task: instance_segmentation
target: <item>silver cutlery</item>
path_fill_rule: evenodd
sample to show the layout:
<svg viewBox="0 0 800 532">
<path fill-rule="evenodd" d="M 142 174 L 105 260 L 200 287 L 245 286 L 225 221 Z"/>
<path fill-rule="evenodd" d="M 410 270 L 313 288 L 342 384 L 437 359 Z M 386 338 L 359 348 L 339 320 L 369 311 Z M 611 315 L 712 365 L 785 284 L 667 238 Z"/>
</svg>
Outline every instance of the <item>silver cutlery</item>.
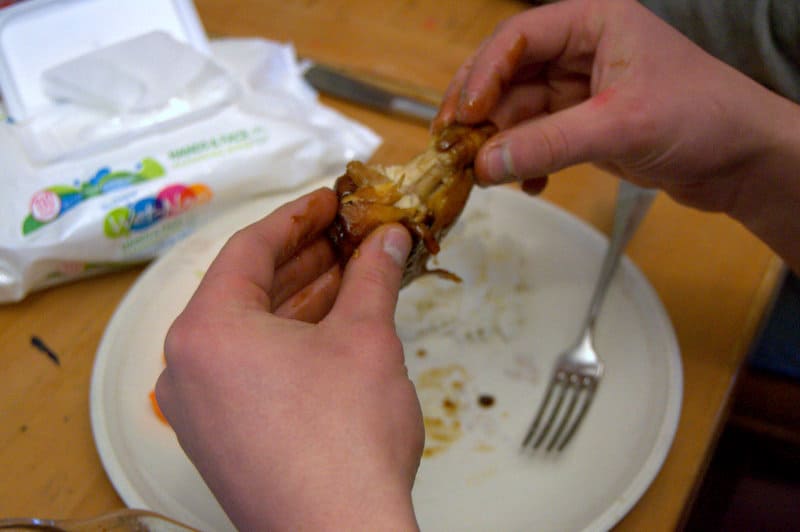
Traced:
<svg viewBox="0 0 800 532">
<path fill-rule="evenodd" d="M 398 87 L 389 88 L 389 80 L 385 80 L 386 86 L 380 85 L 376 79 L 367 79 L 343 70 L 314 62 L 304 73 L 305 79 L 317 90 L 323 93 L 385 113 L 421 122 L 427 124 L 433 119 L 438 111 L 438 106 L 418 96 L 409 93 L 414 92 L 420 92 L 421 88 L 412 90 L 407 86 L 409 94 L 402 94 Z"/>
<path fill-rule="evenodd" d="M 604 372 L 604 365 L 596 352 L 593 341 L 594 327 L 607 291 L 618 265 L 624 249 L 646 214 L 655 195 L 655 191 L 644 189 L 625 181 L 620 181 L 616 203 L 613 229 L 598 279 L 585 317 L 576 340 L 566 351 L 559 355 L 540 406 L 523 440 L 522 447 L 536 450 L 543 446 L 548 451 L 561 451 L 569 443 L 588 412 Z"/>
</svg>

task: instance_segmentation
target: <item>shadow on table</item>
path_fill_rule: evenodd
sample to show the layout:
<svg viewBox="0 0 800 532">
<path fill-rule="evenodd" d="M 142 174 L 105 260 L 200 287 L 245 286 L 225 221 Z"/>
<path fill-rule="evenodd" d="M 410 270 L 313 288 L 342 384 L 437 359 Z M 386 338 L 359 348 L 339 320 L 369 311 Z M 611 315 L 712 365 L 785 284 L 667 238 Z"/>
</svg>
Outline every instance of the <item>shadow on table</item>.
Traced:
<svg viewBox="0 0 800 532">
<path fill-rule="evenodd" d="M 730 420 L 724 430 L 704 481 L 687 522 L 686 530 L 709 531 L 795 531 L 800 530 L 800 280 L 790 273 L 784 281 L 773 309 L 746 367 L 739 378 Z"/>
</svg>

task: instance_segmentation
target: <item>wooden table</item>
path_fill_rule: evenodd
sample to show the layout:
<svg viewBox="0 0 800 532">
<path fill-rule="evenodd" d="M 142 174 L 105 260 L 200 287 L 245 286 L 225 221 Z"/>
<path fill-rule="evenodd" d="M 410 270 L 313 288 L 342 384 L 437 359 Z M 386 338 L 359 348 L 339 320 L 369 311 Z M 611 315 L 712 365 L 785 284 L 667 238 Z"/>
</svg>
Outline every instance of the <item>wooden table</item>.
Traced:
<svg viewBox="0 0 800 532">
<path fill-rule="evenodd" d="M 654 286 L 667 309 L 677 333 L 684 365 L 685 397 L 677 435 L 663 469 L 642 499 L 619 525 L 618 530 L 672 530 L 678 527 L 704 472 L 717 435 L 726 418 L 728 403 L 736 378 L 782 270 L 780 260 L 738 224 L 722 216 L 688 210 L 660 195 L 628 252 Z M 93 357 L 105 327 L 119 301 L 141 272 L 141 268 L 35 293 L 21 303 L 0 306 L 0 484 L 0 516 L 25 515 L 68 517 L 88 516 L 124 506 L 104 473 L 95 449 L 90 428 L 88 396 Z M 439 94 L 457 67 L 499 21 L 527 6 L 510 0 L 385 1 L 355 0 L 196 0 L 198 10 L 210 35 L 257 36 L 294 43 L 300 55 L 403 81 Z M 581 165 L 553 177 L 544 197 L 607 232 L 611 223 L 615 181 L 592 167 Z M 383 162 L 402 162 L 428 142 L 426 128 L 330 100 L 332 105 L 376 130 L 386 140 L 374 158 Z M 31 335 L 39 335 L 60 355 L 61 365 L 57 366 L 30 345 Z"/>
</svg>

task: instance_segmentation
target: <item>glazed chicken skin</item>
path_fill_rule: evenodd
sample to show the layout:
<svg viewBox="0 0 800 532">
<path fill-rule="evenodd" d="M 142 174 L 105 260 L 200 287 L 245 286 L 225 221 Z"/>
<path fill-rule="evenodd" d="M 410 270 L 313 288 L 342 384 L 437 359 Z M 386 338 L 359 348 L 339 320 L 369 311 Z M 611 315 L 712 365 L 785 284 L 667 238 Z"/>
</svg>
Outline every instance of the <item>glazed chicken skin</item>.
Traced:
<svg viewBox="0 0 800 532">
<path fill-rule="evenodd" d="M 396 222 L 405 226 L 412 234 L 413 244 L 403 275 L 402 286 L 427 273 L 434 273 L 458 280 L 457 276 L 442 270 L 429 270 L 426 265 L 430 256 L 438 253 L 440 241 L 457 220 L 466 204 L 474 184 L 473 161 L 481 145 L 498 130 L 491 124 L 472 126 L 453 124 L 434 135 L 427 149 L 404 165 L 385 166 L 369 166 L 355 160 L 347 165 L 346 173 L 337 179 L 334 188 L 339 200 L 339 211 L 328 233 L 342 264 L 349 260 L 361 242 L 375 229 L 383 224 Z"/>
</svg>

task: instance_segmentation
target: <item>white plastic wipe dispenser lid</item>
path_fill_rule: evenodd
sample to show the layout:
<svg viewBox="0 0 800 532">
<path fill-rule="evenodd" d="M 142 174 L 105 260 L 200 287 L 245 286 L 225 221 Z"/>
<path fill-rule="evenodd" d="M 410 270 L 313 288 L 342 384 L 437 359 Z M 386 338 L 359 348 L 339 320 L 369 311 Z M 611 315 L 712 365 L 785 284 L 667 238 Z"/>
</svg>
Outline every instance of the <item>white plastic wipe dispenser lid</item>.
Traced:
<svg viewBox="0 0 800 532">
<path fill-rule="evenodd" d="M 25 120 L 53 103 L 46 93 L 42 82 L 44 72 L 71 59 L 117 43 L 159 30 L 205 54 L 209 53 L 208 42 L 202 25 L 191 0 L 29 0 L 0 10 L 0 89 L 9 117 L 16 121 Z"/>
</svg>

